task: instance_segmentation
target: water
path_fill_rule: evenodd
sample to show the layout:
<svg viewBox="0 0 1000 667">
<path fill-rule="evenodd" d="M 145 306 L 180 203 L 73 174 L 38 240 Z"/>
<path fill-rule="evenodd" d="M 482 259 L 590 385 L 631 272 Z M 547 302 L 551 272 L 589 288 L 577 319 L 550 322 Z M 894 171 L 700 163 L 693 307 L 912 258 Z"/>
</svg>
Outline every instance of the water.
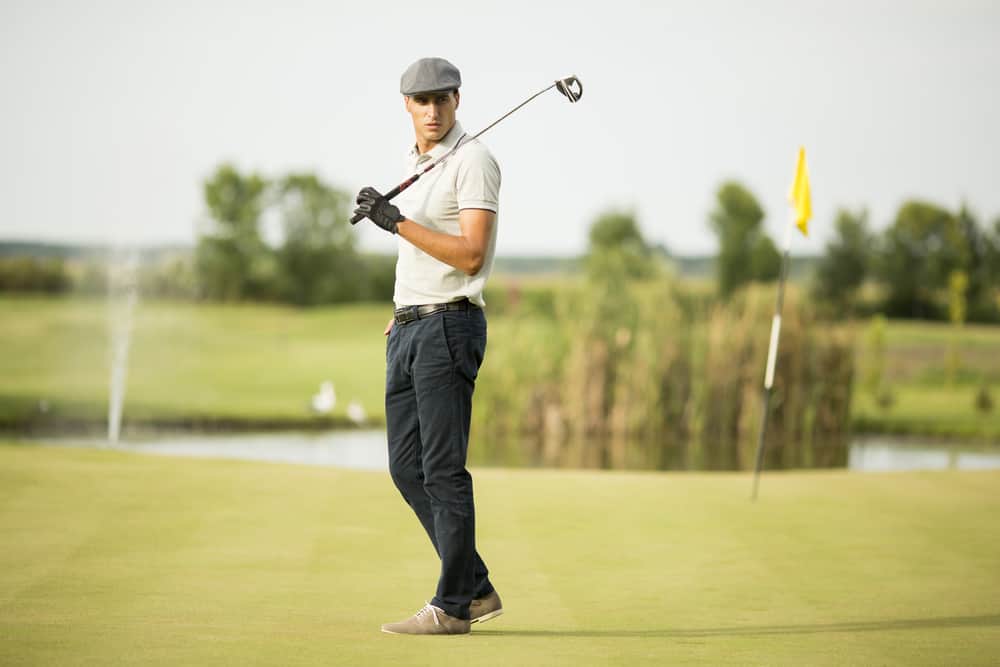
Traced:
<svg viewBox="0 0 1000 667">
<path fill-rule="evenodd" d="M 384 471 L 388 469 L 385 432 L 381 430 L 352 430 L 323 432 L 279 432 L 212 435 L 157 435 L 118 443 L 114 449 L 150 454 L 252 460 Z M 960 469 L 1000 469 L 1000 444 L 981 445 L 892 437 L 865 437 L 856 440 L 850 445 L 847 468 L 852 471 L 867 472 Z M 80 439 L 48 439 L 40 439 L 49 443 L 83 447 L 106 446 L 104 441 Z"/>
<path fill-rule="evenodd" d="M 1000 444 L 986 445 L 947 443 L 939 441 L 906 439 L 886 437 L 870 437 L 855 440 L 851 445 L 848 455 L 848 469 L 869 472 L 919 470 L 943 470 L 947 469 L 972 470 L 1000 468 Z"/>
<path fill-rule="evenodd" d="M 388 470 L 385 432 L 381 430 L 352 430 L 323 432 L 281 432 L 198 435 L 160 435 L 118 442 L 113 448 L 119 450 L 158 455 L 221 458 L 327 466 L 364 470 Z M 107 446 L 104 441 L 83 439 L 46 439 L 55 444 L 84 447 Z"/>
</svg>

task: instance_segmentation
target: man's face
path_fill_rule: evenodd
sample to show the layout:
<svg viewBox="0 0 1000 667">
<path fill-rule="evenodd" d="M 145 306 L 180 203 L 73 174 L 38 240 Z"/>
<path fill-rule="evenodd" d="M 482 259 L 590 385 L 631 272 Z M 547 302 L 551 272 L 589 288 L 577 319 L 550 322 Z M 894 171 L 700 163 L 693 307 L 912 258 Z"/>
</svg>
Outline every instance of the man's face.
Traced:
<svg viewBox="0 0 1000 667">
<path fill-rule="evenodd" d="M 411 116 L 417 138 L 423 143 L 434 144 L 440 141 L 454 125 L 456 111 L 459 105 L 459 94 L 457 90 L 446 92 L 422 93 L 404 97 L 406 109 Z"/>
</svg>

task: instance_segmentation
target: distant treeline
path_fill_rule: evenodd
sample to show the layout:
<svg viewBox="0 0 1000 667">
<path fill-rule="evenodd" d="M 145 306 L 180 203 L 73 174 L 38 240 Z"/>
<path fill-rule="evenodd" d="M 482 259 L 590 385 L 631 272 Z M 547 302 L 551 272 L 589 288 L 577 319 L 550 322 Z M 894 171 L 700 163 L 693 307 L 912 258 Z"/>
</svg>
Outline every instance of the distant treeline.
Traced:
<svg viewBox="0 0 1000 667">
<path fill-rule="evenodd" d="M 196 247 L 154 247 L 139 252 L 138 282 L 144 296 L 227 301 L 274 301 L 306 306 L 366 300 L 389 301 L 393 295 L 394 257 L 359 253 L 349 221 L 351 196 L 307 172 L 268 177 L 223 164 L 203 184 L 205 212 Z M 795 257 L 789 277 L 809 283 L 811 296 L 820 313 L 833 318 L 880 313 L 895 317 L 1000 322 L 1000 217 L 987 226 L 965 205 L 956 212 L 930 202 L 905 201 L 890 224 L 879 234 L 870 229 L 867 211 L 840 210 L 832 222 L 834 234 L 820 257 Z M 591 248 L 584 257 L 498 257 L 494 270 L 499 274 L 543 276 L 584 275 L 589 269 L 593 247 L 621 242 L 633 277 L 649 277 L 651 264 L 666 275 L 715 280 L 714 295 L 724 300 L 746 284 L 775 281 L 781 269 L 781 255 L 764 228 L 764 211 L 754 194 L 738 182 L 722 183 L 707 222 L 719 241 L 718 256 L 674 257 L 666 248 L 629 235 L 640 227 L 632 211 L 608 211 L 592 225 Z M 99 293 L 107 288 L 108 247 L 15 243 L 0 244 L 0 291 L 80 292 Z M 280 241 L 265 240 L 264 221 L 280 228 Z M 832 221 L 813 220 L 814 229 Z"/>
<path fill-rule="evenodd" d="M 839 210 L 833 222 L 834 232 L 811 276 L 811 297 L 827 316 L 836 317 L 880 312 L 893 317 L 988 322 L 1000 321 L 1000 216 L 987 226 L 964 204 L 957 212 L 927 201 L 911 200 L 903 203 L 888 226 L 879 234 L 870 229 L 867 211 Z M 718 190 L 709 223 L 719 238 L 720 250 L 716 265 L 718 292 L 725 297 L 747 283 L 775 279 L 780 269 L 780 257 L 773 241 L 767 237 L 763 227 L 764 211 L 753 194 L 740 183 L 726 182 Z M 819 220 L 812 223 L 813 228 L 830 222 Z"/>
<path fill-rule="evenodd" d="M 77 246 L 70 244 L 7 242 L 0 241 L 0 291 L 11 292 L 103 294 L 107 289 L 107 267 L 122 251 L 103 246 Z M 141 294 L 150 298 L 198 299 L 199 293 L 194 267 L 195 249 L 190 246 L 155 246 L 136 250 L 139 257 L 137 272 Z M 493 273 L 504 278 L 580 277 L 584 269 L 584 257 L 533 256 L 529 257 L 497 256 Z M 688 279 L 711 279 L 715 271 L 716 259 L 708 256 L 672 256 L 665 263 L 677 277 Z M 809 279 L 818 261 L 818 256 L 795 257 L 792 267 L 791 280 Z M 386 281 L 391 280 L 395 257 L 390 255 L 360 253 L 361 261 L 366 264 L 384 267 Z M 551 302 L 555 293 L 543 285 L 527 285 L 513 292 L 523 291 L 529 299 L 541 291 L 549 295 L 544 300 Z M 497 285 L 498 294 L 507 292 L 506 288 Z"/>
<path fill-rule="evenodd" d="M 0 258 L 11 257 L 28 257 L 40 259 L 92 260 L 103 261 L 112 254 L 118 251 L 116 247 L 106 244 L 82 244 L 35 241 L 0 241 Z M 160 244 L 135 248 L 139 261 L 146 263 L 158 261 L 166 257 L 191 254 L 192 246 L 183 244 Z"/>
</svg>

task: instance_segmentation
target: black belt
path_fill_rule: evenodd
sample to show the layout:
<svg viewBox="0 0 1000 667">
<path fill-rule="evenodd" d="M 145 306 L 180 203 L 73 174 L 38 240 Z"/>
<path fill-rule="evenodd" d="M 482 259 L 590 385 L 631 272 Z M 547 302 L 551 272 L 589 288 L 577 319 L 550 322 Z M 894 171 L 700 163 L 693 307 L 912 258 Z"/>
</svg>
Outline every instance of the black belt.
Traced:
<svg viewBox="0 0 1000 667">
<path fill-rule="evenodd" d="M 466 297 L 460 300 L 446 303 L 419 305 L 401 307 L 394 310 L 394 322 L 397 324 L 404 324 L 442 312 L 449 311 L 467 311 L 471 309 L 479 309 L 476 305 L 471 303 Z"/>
</svg>

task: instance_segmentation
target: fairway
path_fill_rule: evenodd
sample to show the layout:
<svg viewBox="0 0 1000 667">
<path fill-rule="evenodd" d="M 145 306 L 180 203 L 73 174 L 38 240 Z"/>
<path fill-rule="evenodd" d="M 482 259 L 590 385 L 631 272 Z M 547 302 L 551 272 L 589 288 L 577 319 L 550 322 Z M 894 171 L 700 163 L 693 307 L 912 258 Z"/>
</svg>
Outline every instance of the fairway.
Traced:
<svg viewBox="0 0 1000 667">
<path fill-rule="evenodd" d="M 308 403 L 324 379 L 334 382 L 338 399 L 331 418 L 346 423 L 346 406 L 352 399 L 361 402 L 373 424 L 383 423 L 385 339 L 382 334 L 391 305 L 362 304 L 306 309 L 267 305 L 239 305 L 142 301 L 136 309 L 124 410 L 126 421 L 178 425 L 222 423 L 249 428 L 316 426 L 320 424 Z M 987 439 L 1000 437 L 1000 407 L 984 413 L 975 409 L 975 394 L 983 383 L 995 392 L 1000 380 L 1000 326 L 969 325 L 958 331 L 942 323 L 892 321 L 887 324 L 886 380 L 896 400 L 890 408 L 881 409 L 863 383 L 871 360 L 862 329 L 858 329 L 857 384 L 853 393 L 852 419 L 855 432 L 885 432 Z M 108 304 L 101 300 L 0 296 L 0 423 L 15 431 L 40 421 L 80 420 L 102 428 L 107 415 L 109 373 Z M 520 365 L 546 374 L 544 362 L 558 356 L 556 324 L 543 318 L 490 315 L 490 346 L 477 391 L 486 392 Z M 961 367 L 953 382 L 947 379 L 945 358 L 951 344 L 960 350 Z M 513 340 L 539 341 L 531 348 L 517 348 Z"/>
<path fill-rule="evenodd" d="M 140 302 L 136 308 L 124 411 L 127 419 L 179 424 L 224 420 L 245 424 L 307 424 L 314 418 L 308 403 L 324 379 L 334 381 L 339 400 L 332 416 L 342 419 L 350 400 L 358 400 L 377 423 L 382 421 L 382 375 L 384 371 L 385 338 L 382 334 L 392 306 L 368 304 L 309 310 L 277 306 Z M 4 314 L 0 358 L 0 421 L 22 422 L 35 416 L 38 402 L 44 399 L 50 416 L 100 421 L 106 420 L 109 382 L 108 304 L 101 300 L 10 298 L 0 298 Z"/>
<path fill-rule="evenodd" d="M 749 478 L 746 474 L 656 474 L 487 469 L 476 470 L 479 542 L 507 612 L 463 637 L 405 637 L 380 634 L 379 624 L 408 616 L 432 596 L 437 567 L 430 544 L 385 474 L 289 465 L 157 457 L 111 451 L 0 445 L 0 664 L 287 665 L 869 664 L 995 664 L 1000 647 L 1000 472 L 876 474 L 822 472 L 767 474 L 758 503 L 748 502 Z"/>
</svg>

